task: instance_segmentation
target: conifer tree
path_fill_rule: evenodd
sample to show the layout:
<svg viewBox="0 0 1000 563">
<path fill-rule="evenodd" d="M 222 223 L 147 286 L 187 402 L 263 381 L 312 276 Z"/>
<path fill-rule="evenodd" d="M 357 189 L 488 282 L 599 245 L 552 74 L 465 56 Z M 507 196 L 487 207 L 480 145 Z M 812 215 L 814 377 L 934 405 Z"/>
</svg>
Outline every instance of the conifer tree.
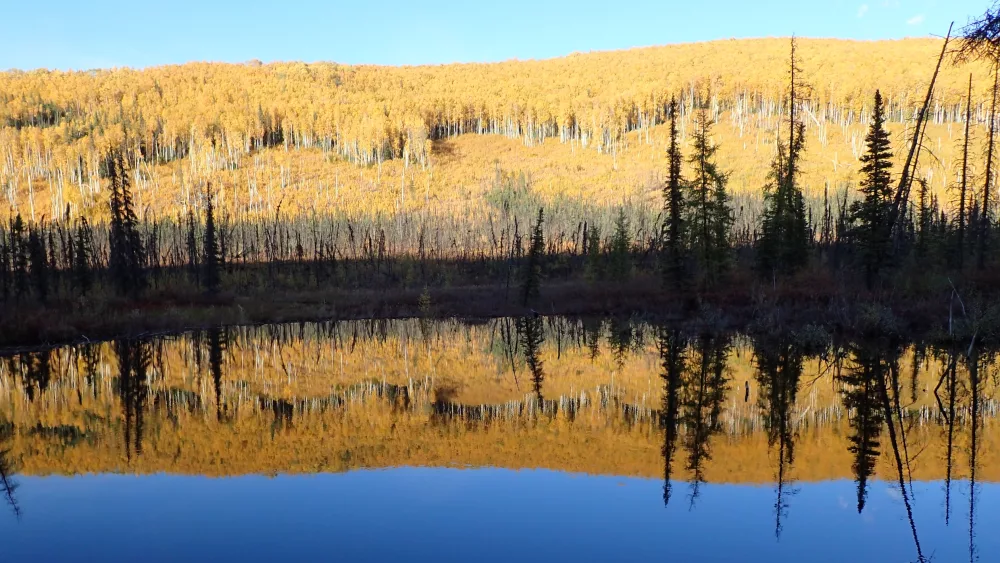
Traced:
<svg viewBox="0 0 1000 563">
<path fill-rule="evenodd" d="M 220 254 L 215 222 L 211 184 L 208 184 L 206 192 L 204 245 L 203 247 L 204 283 L 206 290 L 210 293 L 215 293 L 219 290 L 220 282 Z"/>
<path fill-rule="evenodd" d="M 610 253 L 610 261 L 609 268 L 611 276 L 620 281 L 627 279 L 631 276 L 632 270 L 632 265 L 630 253 L 630 244 L 629 225 L 624 208 L 620 208 L 615 221 L 615 230 L 611 238 Z"/>
<path fill-rule="evenodd" d="M 41 302 L 46 302 L 48 297 L 48 265 L 45 245 L 44 236 L 39 233 L 39 228 L 29 228 L 28 242 L 27 246 L 30 264 L 31 284 L 36 295 Z"/>
<path fill-rule="evenodd" d="M 862 167 L 860 171 L 862 176 L 861 183 L 862 200 L 852 205 L 852 217 L 856 225 L 856 240 L 865 272 L 866 285 L 871 289 L 880 270 L 889 258 L 891 239 L 891 231 L 888 223 L 894 192 L 891 182 L 890 171 L 892 166 L 889 135 L 885 128 L 885 117 L 883 100 L 879 91 L 876 90 L 871 124 L 866 139 L 866 153 L 861 157 Z"/>
<path fill-rule="evenodd" d="M 540 289 L 540 281 L 542 273 L 542 262 L 545 249 L 544 244 L 543 226 L 544 222 L 544 208 L 539 208 L 537 220 L 532 230 L 530 245 L 522 281 L 522 301 L 524 306 L 528 306 L 532 301 L 538 297 Z"/>
<path fill-rule="evenodd" d="M 706 110 L 702 108 L 697 115 L 693 140 L 693 152 L 687 161 L 692 165 L 694 174 L 690 187 L 691 195 L 686 204 L 688 208 L 687 222 L 691 248 L 704 278 L 709 282 L 715 281 L 726 266 L 729 249 L 729 234 L 732 224 L 732 214 L 729 208 L 729 198 L 726 188 L 727 176 L 719 170 L 714 158 L 718 148 L 712 144 L 710 136 L 711 128 L 714 123 L 709 117 Z"/>
<path fill-rule="evenodd" d="M 758 259 L 761 270 L 772 275 L 792 272 L 806 264 L 811 236 L 806 214 L 804 199 L 799 183 L 799 160 L 804 147 L 804 125 L 797 117 L 796 109 L 800 101 L 797 92 L 801 92 L 801 86 L 796 76 L 799 71 L 794 37 L 791 43 L 790 67 L 791 71 L 789 105 L 789 139 L 787 145 L 779 141 L 764 195 L 765 205 L 758 248 Z"/>
<path fill-rule="evenodd" d="M 11 258 L 15 292 L 18 298 L 23 297 L 27 292 L 29 288 L 27 246 L 24 235 L 24 222 L 19 212 L 10 224 L 10 236 Z"/>
<path fill-rule="evenodd" d="M 602 235 L 600 227 L 594 225 L 587 230 L 586 243 L 586 274 L 589 279 L 594 280 L 602 278 L 604 274 L 602 259 Z"/>
<path fill-rule="evenodd" d="M 86 218 L 81 218 L 77 228 L 74 253 L 72 266 L 74 282 L 81 294 L 87 294 L 91 288 L 92 284 L 91 260 L 93 252 L 92 234 Z"/>
<path fill-rule="evenodd" d="M 138 222 L 133 206 L 129 177 L 125 168 L 124 158 L 119 150 L 112 150 L 105 161 L 111 187 L 110 205 L 111 213 L 111 227 L 109 235 L 109 244 L 110 248 L 109 265 L 113 281 L 119 294 L 135 296 L 146 287 L 144 248 L 138 228 Z"/>
<path fill-rule="evenodd" d="M 935 214 L 933 209 L 927 181 L 924 179 L 919 179 L 918 201 L 916 227 L 916 239 L 915 252 L 918 260 L 922 260 L 927 258 L 929 249 L 929 242 L 934 233 L 932 233 Z"/>
<path fill-rule="evenodd" d="M 0 230 L 0 295 L 5 303 L 9 299 L 12 282 L 10 264 L 10 242 L 6 230 Z"/>
<path fill-rule="evenodd" d="M 663 240 L 665 286 L 671 287 L 676 290 L 682 288 L 684 281 L 684 241 L 685 231 L 684 212 L 685 204 L 683 191 L 684 181 L 682 177 L 682 156 L 678 136 L 678 105 L 676 97 L 672 97 L 669 108 L 670 122 L 669 128 L 668 167 L 667 181 L 663 191 L 665 218 Z"/>
<path fill-rule="evenodd" d="M 197 232 L 197 224 L 193 208 L 189 208 L 188 213 L 185 244 L 188 261 L 188 274 L 191 281 L 197 285 L 201 284 L 199 258 L 200 252 L 198 247 Z"/>
</svg>

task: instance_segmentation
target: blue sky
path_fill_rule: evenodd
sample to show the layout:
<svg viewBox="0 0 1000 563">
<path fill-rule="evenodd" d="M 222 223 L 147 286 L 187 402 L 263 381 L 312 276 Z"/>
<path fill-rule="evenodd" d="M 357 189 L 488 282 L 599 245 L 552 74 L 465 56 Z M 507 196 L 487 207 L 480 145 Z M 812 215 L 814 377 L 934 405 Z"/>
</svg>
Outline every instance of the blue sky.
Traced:
<svg viewBox="0 0 1000 563">
<path fill-rule="evenodd" d="M 778 36 L 829 37 L 872 39 L 945 34 L 950 21 L 959 25 L 984 12 L 991 0 L 562 0 L 509 0 L 501 2 L 446 0 L 288 0 L 283 2 L 188 0 L 162 2 L 107 0 L 15 1 L 4 7 L 0 33 L 0 68 L 38 68 L 83 69 L 114 66 L 138 67 L 192 61 L 296 60 L 386 64 L 424 64 L 556 57 L 574 52 L 729 38 Z"/>
</svg>

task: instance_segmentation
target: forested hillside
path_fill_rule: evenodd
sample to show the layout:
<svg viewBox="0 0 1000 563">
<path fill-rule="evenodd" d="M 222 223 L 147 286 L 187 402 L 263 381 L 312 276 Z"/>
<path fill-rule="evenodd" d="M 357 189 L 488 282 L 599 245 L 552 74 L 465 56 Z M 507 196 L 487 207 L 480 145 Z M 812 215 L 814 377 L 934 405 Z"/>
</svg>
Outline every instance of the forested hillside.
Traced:
<svg viewBox="0 0 1000 563">
<path fill-rule="evenodd" d="M 299 213 L 316 210 L 355 215 L 422 209 L 458 213 L 481 204 L 494 186 L 497 170 L 520 175 L 542 199 L 561 197 L 608 205 L 651 199 L 664 177 L 667 108 L 672 95 L 680 98 L 682 140 L 688 141 L 696 106 L 707 104 L 718 123 L 712 137 L 735 193 L 761 193 L 783 114 L 787 114 L 787 39 L 720 41 L 568 56 L 552 60 L 414 67 L 347 66 L 329 63 L 221 64 L 197 63 L 140 70 L 120 69 L 79 72 L 13 71 L 0 74 L 0 182 L 7 207 L 36 220 L 64 215 L 66 208 L 93 219 L 106 216 L 106 196 L 100 180 L 103 156 L 110 147 L 127 147 L 139 211 L 171 215 L 198 203 L 205 181 L 215 181 L 221 210 L 235 214 Z M 902 148 L 906 129 L 923 96 L 942 42 L 930 39 L 869 42 L 803 39 L 799 47 L 801 75 L 809 87 L 802 98 L 807 141 L 802 167 L 806 196 L 842 192 L 855 182 L 875 89 L 882 89 L 892 139 Z M 939 193 L 954 179 L 969 73 L 974 76 L 972 121 L 979 130 L 988 118 L 990 76 L 984 64 L 946 64 L 936 86 L 926 147 L 934 153 L 920 171 Z"/>
</svg>

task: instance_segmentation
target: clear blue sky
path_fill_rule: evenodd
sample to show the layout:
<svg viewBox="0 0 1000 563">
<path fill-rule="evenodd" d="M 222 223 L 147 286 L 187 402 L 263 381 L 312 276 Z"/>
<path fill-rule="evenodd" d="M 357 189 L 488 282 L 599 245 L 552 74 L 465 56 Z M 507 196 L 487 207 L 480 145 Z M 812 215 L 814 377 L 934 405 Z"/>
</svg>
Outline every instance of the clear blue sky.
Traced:
<svg viewBox="0 0 1000 563">
<path fill-rule="evenodd" d="M 797 36 L 872 39 L 945 34 L 949 22 L 964 25 L 970 16 L 982 14 L 992 0 L 505 0 L 495 1 L 471 0 L 287 0 L 283 2 L 212 0 L 123 1 L 117 0 L 10 1 L 3 9 L 0 31 L 0 68 L 38 68 L 83 69 L 114 66 L 138 67 L 192 61 L 296 60 L 388 64 L 417 64 L 555 57 L 578 51 L 602 50 L 735 37 Z"/>
</svg>

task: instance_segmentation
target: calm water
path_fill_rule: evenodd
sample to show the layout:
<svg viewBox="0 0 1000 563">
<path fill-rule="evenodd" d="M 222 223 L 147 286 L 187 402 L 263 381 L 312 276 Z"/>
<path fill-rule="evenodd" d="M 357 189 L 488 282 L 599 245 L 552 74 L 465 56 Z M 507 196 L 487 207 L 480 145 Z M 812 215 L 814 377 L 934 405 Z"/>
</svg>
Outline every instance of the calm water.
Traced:
<svg viewBox="0 0 1000 563">
<path fill-rule="evenodd" d="M 820 334 L 794 338 L 692 337 L 642 324 L 513 318 L 485 323 L 361 322 L 219 330 L 144 341 L 120 341 L 5 357 L 0 365 L 0 447 L 7 506 L 0 518 L 2 561 L 349 560 L 624 560 L 637 558 L 679 561 L 995 561 L 1000 559 L 1000 509 L 995 354 L 982 350 L 928 348 L 876 338 L 862 344 L 826 341 Z"/>
</svg>

